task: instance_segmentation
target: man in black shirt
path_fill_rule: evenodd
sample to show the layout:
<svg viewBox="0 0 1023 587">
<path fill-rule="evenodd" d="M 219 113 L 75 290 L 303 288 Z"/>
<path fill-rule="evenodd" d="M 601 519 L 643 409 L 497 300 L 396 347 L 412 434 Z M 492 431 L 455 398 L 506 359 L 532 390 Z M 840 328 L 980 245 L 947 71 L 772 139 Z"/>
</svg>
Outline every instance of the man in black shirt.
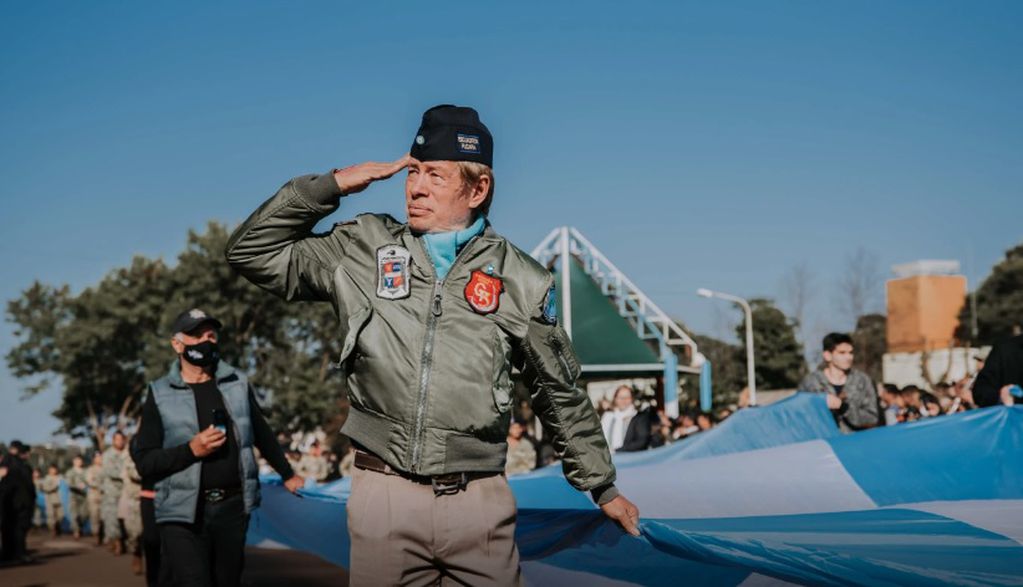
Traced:
<svg viewBox="0 0 1023 587">
<path fill-rule="evenodd" d="M 215 585 L 223 587 L 239 585 L 244 559 L 244 547 L 249 515 L 259 502 L 258 469 L 252 449 L 256 447 L 281 476 L 287 489 L 294 493 L 305 484 L 303 478 L 294 474 L 253 396 L 244 373 L 220 361 L 216 335 L 222 324 L 197 308 L 180 314 L 174 323 L 171 344 L 179 358 L 167 375 L 151 383 L 143 408 L 136 449 L 131 453 L 142 477 L 155 481 L 154 510 L 169 578 L 176 585 Z"/>
<path fill-rule="evenodd" d="M 0 460 L 0 467 L 6 471 L 0 478 L 0 541 L 2 545 L 3 562 L 9 564 L 19 564 L 34 562 L 27 552 L 27 534 L 31 527 L 36 501 L 36 492 L 32 477 L 31 468 L 26 461 L 30 447 L 16 440 L 10 445 L 8 454 Z"/>
<path fill-rule="evenodd" d="M 978 375 L 973 385 L 973 396 L 975 403 L 978 407 L 985 407 L 1004 404 L 1011 405 L 1023 403 L 1023 399 L 1018 399 L 1012 392 L 1012 385 L 1023 386 L 1023 335 L 1019 335 L 997 342 L 993 347 L 987 357 L 983 368 Z"/>
</svg>

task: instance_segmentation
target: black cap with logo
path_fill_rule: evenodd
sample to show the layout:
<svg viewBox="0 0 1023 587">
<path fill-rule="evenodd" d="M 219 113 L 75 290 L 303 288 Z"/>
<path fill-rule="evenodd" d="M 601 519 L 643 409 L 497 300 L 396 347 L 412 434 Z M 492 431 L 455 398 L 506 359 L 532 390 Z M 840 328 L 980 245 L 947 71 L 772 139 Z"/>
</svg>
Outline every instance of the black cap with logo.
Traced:
<svg viewBox="0 0 1023 587">
<path fill-rule="evenodd" d="M 440 105 L 427 110 L 423 115 L 421 124 L 409 153 L 412 157 L 421 161 L 449 160 L 454 161 L 469 161 L 481 163 L 493 168 L 493 140 L 489 130 L 480 120 L 478 113 L 473 108 L 450 105 Z"/>
<path fill-rule="evenodd" d="M 211 324 L 219 331 L 222 327 L 222 323 L 200 309 L 194 308 L 178 315 L 172 324 L 172 334 L 183 333 L 190 333 L 196 330 L 200 326 L 207 323 Z"/>
</svg>

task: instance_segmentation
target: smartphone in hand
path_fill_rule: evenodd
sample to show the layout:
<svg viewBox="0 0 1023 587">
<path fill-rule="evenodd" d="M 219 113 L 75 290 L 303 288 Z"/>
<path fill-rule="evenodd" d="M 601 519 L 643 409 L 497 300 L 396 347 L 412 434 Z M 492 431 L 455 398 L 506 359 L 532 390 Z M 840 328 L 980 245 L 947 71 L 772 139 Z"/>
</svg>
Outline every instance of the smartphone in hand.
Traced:
<svg viewBox="0 0 1023 587">
<path fill-rule="evenodd" d="M 226 434 L 229 419 L 225 410 L 217 408 L 212 410 L 213 420 L 213 426 Z"/>
</svg>

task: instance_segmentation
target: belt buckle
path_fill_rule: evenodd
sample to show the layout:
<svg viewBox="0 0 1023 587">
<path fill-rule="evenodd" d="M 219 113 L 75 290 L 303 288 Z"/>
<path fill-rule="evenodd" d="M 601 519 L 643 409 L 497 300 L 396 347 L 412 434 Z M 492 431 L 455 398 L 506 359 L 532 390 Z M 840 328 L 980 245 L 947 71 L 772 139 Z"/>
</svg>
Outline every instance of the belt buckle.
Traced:
<svg viewBox="0 0 1023 587">
<path fill-rule="evenodd" d="M 216 503 L 222 501 L 225 497 L 225 492 L 221 489 L 215 489 L 206 491 L 206 500 L 211 503 Z"/>
<path fill-rule="evenodd" d="M 455 494 L 466 488 L 469 480 L 468 474 L 464 472 L 454 475 L 444 475 L 431 477 L 431 484 L 435 495 L 442 495 Z"/>
</svg>

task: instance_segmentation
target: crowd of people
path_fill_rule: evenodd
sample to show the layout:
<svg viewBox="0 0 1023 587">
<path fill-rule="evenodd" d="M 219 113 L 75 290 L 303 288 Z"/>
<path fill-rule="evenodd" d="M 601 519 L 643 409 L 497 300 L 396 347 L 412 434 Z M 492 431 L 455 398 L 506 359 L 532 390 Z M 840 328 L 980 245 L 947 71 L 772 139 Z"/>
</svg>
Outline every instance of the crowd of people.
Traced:
<svg viewBox="0 0 1023 587">
<path fill-rule="evenodd" d="M 128 453 L 128 439 L 124 433 L 115 431 L 107 450 L 94 452 L 88 459 L 83 453 L 72 456 L 70 466 L 62 472 L 56 463 L 34 468 L 29 464 L 32 451 L 30 445 L 14 440 L 0 462 L 0 524 L 2 528 L 3 563 L 7 565 L 34 562 L 27 549 L 27 534 L 34 527 L 47 529 L 53 537 L 69 533 L 76 541 L 88 536 L 98 546 L 106 546 L 116 556 L 130 554 L 132 568 L 136 574 L 143 574 L 143 544 L 142 499 L 152 499 L 151 488 L 144 490 L 140 475 Z"/>
<path fill-rule="evenodd" d="M 54 536 L 67 533 L 77 540 L 87 537 L 117 556 L 129 554 L 134 572 L 141 575 L 144 568 L 151 584 L 155 584 L 159 565 L 159 536 L 145 536 L 143 518 L 146 504 L 152 508 L 153 488 L 145 485 L 130 455 L 128 436 L 115 430 L 107 448 L 101 452 L 74 454 L 63 473 L 56 463 L 30 465 L 31 446 L 14 440 L 0 459 L 0 536 L 3 565 L 33 563 L 27 548 L 27 532 L 32 528 L 44 528 Z M 852 367 L 854 352 L 852 339 L 847 334 L 831 333 L 823 340 L 823 363 L 803 379 L 798 390 L 824 394 L 838 426 L 848 432 L 942 416 L 998 403 L 1013 404 L 1012 385 L 1001 385 L 1014 374 L 1004 374 L 1004 353 L 1015 352 L 1023 357 L 1023 344 L 1014 338 L 1013 347 L 996 350 L 998 365 L 985 370 L 986 354 L 975 353 L 972 374 L 957 381 L 939 382 L 927 390 L 915 385 L 874 384 L 866 374 Z M 630 385 L 619 385 L 610 397 L 602 398 L 596 405 L 604 435 L 612 452 L 635 452 L 677 443 L 711 429 L 746 404 L 743 394 L 737 406 L 710 413 L 689 410 L 672 419 Z M 328 436 L 319 429 L 309 433 L 277 434 L 277 442 L 295 474 L 310 482 L 325 483 L 352 475 L 356 448 L 342 438 L 327 449 Z M 550 443 L 539 441 L 529 402 L 521 402 L 508 429 L 506 475 L 522 474 L 554 462 L 557 457 Z M 262 457 L 258 458 L 260 474 L 273 474 L 274 468 Z M 983 395 L 981 401 L 974 399 L 975 391 Z"/>
<path fill-rule="evenodd" d="M 731 409 L 723 408 L 712 414 L 691 410 L 684 411 L 678 418 L 670 418 L 648 398 L 637 399 L 637 389 L 624 384 L 617 387 L 610 398 L 601 398 L 596 407 L 604 435 L 612 452 L 635 452 L 659 447 L 686 439 L 714 427 L 733 413 Z M 525 473 L 550 464 L 557 459 L 553 446 L 549 443 L 538 439 L 535 433 L 535 420 L 529 417 L 531 411 L 527 402 L 522 402 L 518 412 L 527 416 L 512 419 L 507 439 L 508 449 L 505 472 L 508 476 Z"/>
<path fill-rule="evenodd" d="M 327 435 L 321 428 L 309 433 L 295 432 L 290 435 L 282 432 L 278 434 L 277 440 L 293 470 L 304 479 L 319 483 L 328 482 L 350 476 L 354 463 L 355 451 L 350 442 L 339 442 L 336 446 L 337 450 L 326 449 Z M 265 458 L 259 457 L 260 475 L 273 475 L 274 471 Z"/>
<path fill-rule="evenodd" d="M 866 373 L 853 367 L 855 350 L 852 337 L 843 333 L 830 333 L 822 340 L 822 363 L 799 383 L 798 391 L 823 394 L 840 430 L 847 433 L 956 413 L 996 404 L 1012 405 L 1011 382 L 1021 378 L 1010 370 L 1023 364 L 1023 342 L 1017 337 L 992 350 L 999 364 L 986 367 L 987 353 L 979 351 L 973 355 L 974 365 L 969 375 L 958 380 L 936 382 L 928 390 L 914 384 L 899 386 L 889 383 L 874 383 Z M 656 409 L 651 400 L 637 397 L 637 390 L 629 385 L 619 385 L 610 397 L 601 398 L 596 405 L 603 431 L 612 452 L 636 452 L 675 443 L 711 429 L 748 404 L 748 390 L 742 391 L 737 405 L 712 412 L 685 410 L 675 419 Z M 512 422 L 508 436 L 509 449 L 506 470 L 509 475 L 524 473 L 549 464 L 555 459 L 551 445 L 536 440 L 531 419 L 517 419 Z M 531 414 L 527 403 L 520 406 L 522 413 Z M 975 388 L 983 397 L 978 401 L 975 397 Z"/>
</svg>

